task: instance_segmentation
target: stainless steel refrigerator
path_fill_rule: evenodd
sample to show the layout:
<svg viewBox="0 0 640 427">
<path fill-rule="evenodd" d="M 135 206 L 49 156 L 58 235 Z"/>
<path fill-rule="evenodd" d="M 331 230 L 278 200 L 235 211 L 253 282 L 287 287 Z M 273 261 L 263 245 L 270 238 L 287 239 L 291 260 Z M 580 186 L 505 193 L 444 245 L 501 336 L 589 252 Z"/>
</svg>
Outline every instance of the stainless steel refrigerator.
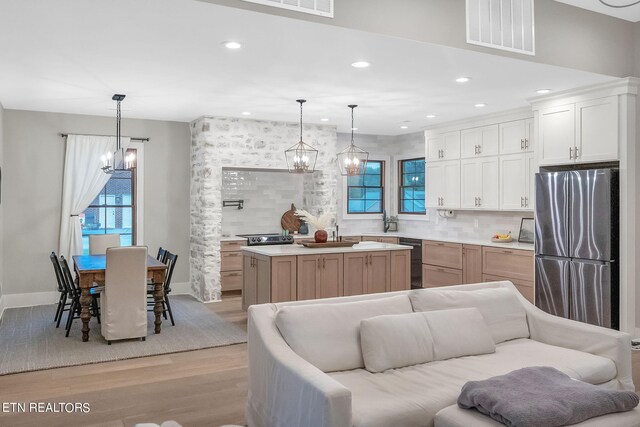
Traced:
<svg viewBox="0 0 640 427">
<path fill-rule="evenodd" d="M 616 169 L 592 169 L 546 172 L 536 173 L 535 200 L 535 275 L 535 300 L 536 306 L 551 314 L 583 322 L 615 329 L 619 329 L 618 229 L 619 203 L 618 173 Z"/>
</svg>

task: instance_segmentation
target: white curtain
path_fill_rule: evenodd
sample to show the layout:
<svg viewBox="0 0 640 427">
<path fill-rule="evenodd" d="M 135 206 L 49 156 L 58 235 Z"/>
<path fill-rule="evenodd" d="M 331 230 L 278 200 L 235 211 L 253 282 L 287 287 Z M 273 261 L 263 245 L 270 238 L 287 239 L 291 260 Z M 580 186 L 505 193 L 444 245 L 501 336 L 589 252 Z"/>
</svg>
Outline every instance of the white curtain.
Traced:
<svg viewBox="0 0 640 427">
<path fill-rule="evenodd" d="M 59 254 L 70 260 L 72 255 L 82 255 L 82 233 L 80 219 L 78 215 L 82 214 L 106 184 L 111 176 L 101 171 L 101 156 L 110 151 L 113 152 L 116 147 L 116 138 L 108 136 L 67 135 L 64 170 L 61 219 L 59 250 Z M 125 148 L 129 146 L 130 138 L 121 137 L 121 145 Z"/>
</svg>

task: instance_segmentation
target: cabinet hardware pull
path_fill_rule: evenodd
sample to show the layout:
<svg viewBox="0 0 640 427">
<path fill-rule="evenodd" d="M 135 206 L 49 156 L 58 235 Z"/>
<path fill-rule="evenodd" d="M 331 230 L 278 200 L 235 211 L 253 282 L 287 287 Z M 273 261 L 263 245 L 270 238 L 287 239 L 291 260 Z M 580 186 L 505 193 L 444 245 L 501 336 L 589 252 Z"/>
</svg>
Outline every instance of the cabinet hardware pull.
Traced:
<svg viewBox="0 0 640 427">
<path fill-rule="evenodd" d="M 474 147 L 474 154 L 476 154 L 477 156 L 478 152 L 478 147 L 476 144 Z"/>
<path fill-rule="evenodd" d="M 579 156 L 579 151 L 578 147 L 575 147 L 574 152 L 574 158 L 577 160 Z"/>
<path fill-rule="evenodd" d="M 232 277 L 239 276 L 242 274 L 240 273 L 229 273 L 228 272 L 227 277 Z"/>
<path fill-rule="evenodd" d="M 525 203 L 525 207 L 528 207 L 528 197 L 525 197 L 524 199 Z"/>
<path fill-rule="evenodd" d="M 482 145 L 478 145 L 478 154 L 482 154 Z"/>
<path fill-rule="evenodd" d="M 570 159 L 573 159 L 573 148 L 571 147 L 569 148 L 570 154 Z"/>
<path fill-rule="evenodd" d="M 478 197 L 478 207 L 481 207 L 481 199 L 482 198 Z"/>
<path fill-rule="evenodd" d="M 524 139 L 521 139 L 521 150 L 524 150 Z"/>
<path fill-rule="evenodd" d="M 225 253 L 224 256 L 233 257 L 240 256 L 240 253 L 236 253 L 230 252 L 232 253 Z"/>
<path fill-rule="evenodd" d="M 323 269 L 325 269 L 326 265 L 326 258 L 323 257 Z"/>
<path fill-rule="evenodd" d="M 524 207 L 524 199 L 525 198 L 521 197 L 521 207 Z"/>
<path fill-rule="evenodd" d="M 529 148 L 529 142 L 528 138 L 525 138 L 524 141 L 524 148 L 527 149 Z"/>
<path fill-rule="evenodd" d="M 318 258 L 317 261 L 317 269 L 320 269 L 321 264 L 320 263 L 320 258 Z"/>
</svg>

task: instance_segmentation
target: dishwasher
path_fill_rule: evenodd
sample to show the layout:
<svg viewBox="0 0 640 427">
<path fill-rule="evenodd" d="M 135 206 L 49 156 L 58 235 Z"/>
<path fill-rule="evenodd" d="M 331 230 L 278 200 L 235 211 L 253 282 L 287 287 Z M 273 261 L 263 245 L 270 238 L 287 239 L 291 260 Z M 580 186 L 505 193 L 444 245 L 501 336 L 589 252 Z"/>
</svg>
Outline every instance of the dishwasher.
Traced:
<svg viewBox="0 0 640 427">
<path fill-rule="evenodd" d="M 418 239 L 408 238 L 402 238 L 402 236 L 399 240 L 399 244 L 402 245 L 411 246 L 411 288 L 414 289 L 418 288 L 422 288 L 422 240 Z"/>
</svg>

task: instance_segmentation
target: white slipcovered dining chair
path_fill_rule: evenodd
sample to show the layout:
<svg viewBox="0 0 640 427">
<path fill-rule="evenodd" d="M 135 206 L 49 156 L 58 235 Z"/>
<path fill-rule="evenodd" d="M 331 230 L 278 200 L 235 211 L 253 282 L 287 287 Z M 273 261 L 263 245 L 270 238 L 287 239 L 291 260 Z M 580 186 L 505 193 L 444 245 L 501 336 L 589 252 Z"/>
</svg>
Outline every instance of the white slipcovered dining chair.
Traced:
<svg viewBox="0 0 640 427">
<path fill-rule="evenodd" d="M 101 293 L 101 328 L 102 334 L 109 344 L 114 340 L 137 338 L 144 340 L 147 334 L 147 247 L 139 246 L 132 247 L 108 248 L 106 254 L 105 286 Z"/>
<path fill-rule="evenodd" d="M 89 235 L 89 249 L 90 255 L 101 255 L 106 254 L 107 248 L 117 247 L 121 247 L 120 240 L 120 234 L 98 234 L 96 235 Z"/>
</svg>

